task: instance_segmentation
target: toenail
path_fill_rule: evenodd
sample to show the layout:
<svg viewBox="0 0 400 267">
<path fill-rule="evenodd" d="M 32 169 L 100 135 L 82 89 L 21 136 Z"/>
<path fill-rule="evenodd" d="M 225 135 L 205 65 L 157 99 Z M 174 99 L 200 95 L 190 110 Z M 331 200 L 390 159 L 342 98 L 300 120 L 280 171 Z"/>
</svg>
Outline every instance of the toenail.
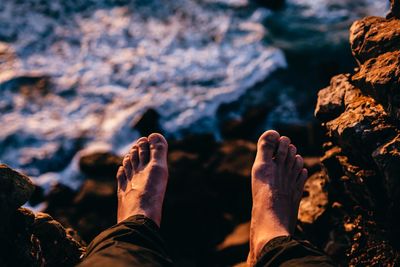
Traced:
<svg viewBox="0 0 400 267">
<path fill-rule="evenodd" d="M 284 136 L 280 138 L 281 143 L 282 141 L 286 143 L 290 143 L 290 139 L 288 137 Z"/>
<path fill-rule="evenodd" d="M 155 137 L 152 137 L 148 140 L 152 143 L 160 143 L 161 141 L 161 139 L 157 136 L 153 136 Z"/>
</svg>

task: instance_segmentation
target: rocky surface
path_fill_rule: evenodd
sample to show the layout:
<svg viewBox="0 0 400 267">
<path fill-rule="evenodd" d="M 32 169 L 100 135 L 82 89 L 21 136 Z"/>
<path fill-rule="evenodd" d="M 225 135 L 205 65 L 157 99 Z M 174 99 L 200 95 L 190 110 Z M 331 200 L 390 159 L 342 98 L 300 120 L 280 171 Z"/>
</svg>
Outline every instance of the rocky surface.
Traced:
<svg viewBox="0 0 400 267">
<path fill-rule="evenodd" d="M 14 210 L 22 205 L 28 201 L 35 188 L 33 184 L 28 177 L 24 175 L 13 170 L 6 165 L 0 163 L 0 203 L 2 211 Z"/>
<path fill-rule="evenodd" d="M 34 190 L 34 186 L 28 177 L 12 169 L 5 165 L 0 165 L 0 198 L 1 202 L 0 211 L 2 215 L 0 222 L 0 234 L 1 238 L 0 247 L 0 266 L 36 266 L 40 267 L 45 266 L 72 266 L 76 265 L 84 254 L 85 248 L 78 236 L 72 229 L 66 229 L 49 215 L 44 213 L 34 213 L 29 209 L 20 207 L 29 199 Z"/>
<path fill-rule="evenodd" d="M 324 125 L 328 139 L 324 147 L 326 151 L 322 161 L 326 174 L 328 202 L 328 207 L 320 217 L 326 217 L 324 220 L 337 223 L 320 228 L 316 219 L 311 225 L 310 229 L 321 229 L 326 238 L 319 238 L 320 245 L 325 246 L 326 252 L 343 263 L 353 266 L 394 266 L 399 264 L 399 241 L 400 233 L 398 226 L 400 219 L 400 186 L 399 182 L 400 162 L 399 96 L 400 66 L 400 30 L 399 9 L 400 1 L 392 1 L 392 10 L 387 18 L 367 17 L 355 22 L 350 30 L 350 42 L 353 55 L 357 62 L 358 66 L 353 73 L 338 75 L 332 78 L 330 85 L 319 92 L 315 115 Z"/>
<path fill-rule="evenodd" d="M 248 106 L 241 97 L 235 102 L 241 107 L 221 112 L 229 118 L 218 129 L 225 141 L 217 142 L 212 134 L 190 135 L 191 131 L 183 132 L 184 138 L 170 141 L 169 165 L 170 179 L 165 201 L 162 233 L 178 266 L 229 266 L 245 261 L 248 251 L 248 228 L 251 208 L 250 169 L 254 159 L 256 138 L 271 122 L 283 134 L 290 136 L 299 147 L 299 152 L 308 156 L 305 161 L 311 173 L 300 208 L 297 235 L 310 240 L 344 265 L 389 265 L 397 262 L 396 225 L 397 189 L 398 141 L 396 89 L 398 85 L 398 14 L 398 3 L 393 1 L 393 9 L 387 19 L 374 17 L 366 18 L 355 23 L 351 30 L 351 46 L 359 67 L 355 72 L 336 76 L 328 87 L 320 91 L 316 113 L 317 118 L 323 122 L 329 139 L 324 146 L 323 169 L 316 155 L 320 149 L 320 129 L 313 122 L 303 123 L 298 119 L 305 114 L 299 112 L 287 94 L 285 86 L 276 82 L 253 92 L 249 88 L 266 77 L 270 70 L 285 65 L 280 52 L 259 47 L 261 40 L 260 24 L 266 15 L 261 10 L 249 18 L 236 17 L 239 7 L 228 14 L 220 13 L 222 21 L 230 21 L 230 26 L 214 25 L 214 7 L 223 7 L 224 0 L 202 7 L 195 1 L 188 1 L 177 9 L 185 11 L 180 15 L 190 27 L 200 13 L 205 15 L 205 34 L 197 34 L 198 28 L 187 27 L 173 18 L 162 32 L 167 36 L 165 47 L 185 47 L 178 59 L 195 53 L 193 60 L 204 66 L 196 77 L 192 76 L 193 61 L 186 62 L 182 71 L 173 64 L 183 65 L 163 49 L 151 30 L 165 24 L 157 18 L 164 18 L 184 1 L 173 3 L 174 9 L 152 0 L 148 6 L 162 9 L 155 13 L 145 5 L 132 15 L 129 8 L 114 7 L 109 10 L 88 9 L 87 16 L 81 15 L 83 1 L 75 1 L 60 14 L 62 5 L 51 5 L 49 10 L 32 0 L 34 13 L 46 13 L 44 21 L 34 16 L 21 16 L 29 4 L 3 10 L 8 22 L 10 10 L 16 12 L 19 23 L 24 26 L 21 32 L 15 32 L 16 28 L 4 27 L 0 30 L 0 39 L 7 42 L 18 41 L 17 46 L 0 44 L 1 92 L 6 96 L 0 100 L 0 110 L 13 113 L 3 123 L 12 126 L 0 134 L 1 154 L 9 161 L 39 177 L 36 189 L 24 178 L 27 190 L 15 197 L 16 206 L 9 217 L 13 225 L 0 221 L 0 230 L 8 232 L 10 242 L 0 244 L 0 266 L 13 264 L 15 259 L 21 259 L 18 266 L 36 266 L 74 265 L 83 253 L 83 246 L 77 234 L 60 224 L 76 229 L 87 243 L 102 231 L 116 223 L 115 172 L 122 159 L 115 153 L 124 151 L 139 132 L 144 135 L 167 128 L 167 133 L 191 123 L 191 115 L 219 117 L 229 91 L 208 91 L 229 79 L 228 85 L 246 81 L 239 89 L 255 95 L 246 99 L 253 104 Z M 302 14 L 289 28 L 289 34 L 279 26 L 267 30 L 287 33 L 291 50 L 303 55 L 304 44 L 313 43 L 319 47 L 315 57 L 297 60 L 302 69 L 305 61 L 314 62 L 326 45 L 344 37 L 341 31 L 326 37 L 321 28 L 334 31 L 343 16 L 349 20 L 385 4 L 361 0 L 361 5 L 323 1 L 322 8 L 313 1 L 294 1 L 285 1 L 290 12 L 278 12 L 268 18 L 286 26 L 295 15 Z M 225 76 L 216 71 L 222 63 L 225 72 L 226 62 L 201 61 L 197 55 L 212 50 L 234 59 L 242 55 L 228 52 L 238 50 L 249 53 Z M 87 47 L 79 42 L 83 33 L 87 43 L 102 43 L 111 49 L 98 51 L 93 46 L 95 65 L 91 54 L 77 58 L 84 66 L 76 65 L 76 54 Z M 117 49 L 114 40 L 127 40 L 129 45 L 137 39 L 130 32 L 140 32 L 138 39 L 150 41 L 150 49 Z M 218 46 L 243 38 L 224 34 L 234 32 L 241 27 L 250 42 L 226 51 Z M 42 38 L 41 31 L 55 21 L 63 40 L 68 35 L 66 46 L 54 42 L 51 34 Z M 40 65 L 41 73 L 30 73 L 39 66 L 24 65 L 21 73 L 10 72 L 9 64 L 20 64 L 27 56 Z M 336 71 L 337 55 L 332 53 L 336 59 L 310 69 L 320 71 L 324 76 Z M 253 73 L 250 80 L 230 75 L 241 72 L 243 67 L 264 55 L 259 51 L 272 53 L 253 64 L 246 73 Z M 154 66 L 152 75 L 131 73 L 134 67 L 148 64 L 148 58 Z M 18 207 L 28 199 L 33 190 L 30 202 L 52 216 Z M 310 86 L 309 76 L 301 78 L 307 72 L 320 77 L 307 67 L 293 79 Z M 38 45 L 30 52 L 30 43 L 20 42 L 18 35 L 32 36 Z M 96 150 L 96 145 L 86 152 L 87 144 L 92 144 L 92 137 L 110 146 Z M 281 8 L 284 1 L 254 1 L 270 6 Z M 309 38 L 292 35 L 306 25 Z M 207 122 L 196 126 L 194 130 L 216 126 Z M 205 43 L 206 47 L 193 52 L 190 46 Z M 164 52 L 168 54 L 165 67 L 159 64 Z M 279 93 L 264 95 L 268 88 L 279 89 Z M 103 0 L 88 6 L 104 5 L 114 1 Z M 148 21 L 142 14 L 149 14 L 156 19 Z M 178 42 L 174 42 L 176 33 L 170 29 L 178 29 Z M 161 90 L 142 90 L 162 86 Z M 6 1 L 7 5 L 13 7 L 14 1 Z M 76 20 L 83 27 L 76 30 Z M 77 180 L 79 186 L 68 186 Z M 57 179 L 52 179 L 53 172 L 57 172 Z M 137 62 L 132 66 L 132 54 Z M 252 72 L 261 65 L 260 72 Z M 132 87 L 141 89 L 136 94 Z M 51 189 L 45 182 L 51 180 Z M 50 59 L 51 65 L 42 64 Z M 105 126 L 99 131 L 98 124 Z"/>
</svg>

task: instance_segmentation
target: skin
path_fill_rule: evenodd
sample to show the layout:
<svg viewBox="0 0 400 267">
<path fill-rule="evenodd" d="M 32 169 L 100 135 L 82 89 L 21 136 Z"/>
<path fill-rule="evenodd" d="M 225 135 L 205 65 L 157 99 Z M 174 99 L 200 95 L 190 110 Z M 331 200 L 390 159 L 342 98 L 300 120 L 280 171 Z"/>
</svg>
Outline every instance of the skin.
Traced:
<svg viewBox="0 0 400 267">
<path fill-rule="evenodd" d="M 296 226 L 298 210 L 305 182 L 308 176 L 307 170 L 303 168 L 303 158 L 297 154 L 297 150 L 288 137 L 281 136 L 275 131 L 266 131 L 258 141 L 256 158 L 252 170 L 252 190 L 253 202 L 250 232 L 250 250 L 247 263 L 252 267 L 256 262 L 265 244 L 275 237 L 293 235 Z M 167 157 L 168 143 L 161 134 L 152 134 L 138 139 L 124 159 L 123 164 L 119 169 L 117 174 L 118 192 L 118 206 L 117 219 L 119 223 L 134 215 L 143 215 L 151 219 L 160 227 L 162 208 L 168 178 Z"/>
<path fill-rule="evenodd" d="M 307 170 L 303 168 L 303 158 L 296 154 L 297 150 L 288 137 L 281 136 L 275 131 L 266 131 L 259 139 L 257 147 L 257 155 L 252 170 L 252 193 L 253 201 L 252 216 L 250 230 L 250 250 L 247 263 L 251 266 L 255 265 L 263 247 L 272 239 L 279 236 L 288 236 L 293 234 L 296 226 L 298 210 L 305 182 L 308 176 Z"/>
<path fill-rule="evenodd" d="M 167 156 L 168 144 L 164 137 L 159 134 L 152 134 L 147 137 L 143 137 L 138 139 L 124 159 L 123 164 L 119 169 L 117 175 L 118 193 L 117 191 L 118 201 L 117 221 L 120 222 L 134 215 L 144 215 L 153 220 L 159 227 L 161 222 L 162 207 L 168 179 Z"/>
</svg>

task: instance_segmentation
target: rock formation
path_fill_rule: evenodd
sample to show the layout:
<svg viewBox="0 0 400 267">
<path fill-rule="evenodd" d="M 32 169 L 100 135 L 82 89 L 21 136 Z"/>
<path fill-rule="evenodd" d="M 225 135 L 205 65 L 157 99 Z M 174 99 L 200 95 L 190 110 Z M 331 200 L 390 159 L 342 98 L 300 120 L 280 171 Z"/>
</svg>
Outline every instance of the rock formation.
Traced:
<svg viewBox="0 0 400 267">
<path fill-rule="evenodd" d="M 400 130 L 399 126 L 400 112 L 400 26 L 399 8 L 400 1 L 392 0 L 392 9 L 387 18 L 367 17 L 355 22 L 350 29 L 350 43 L 353 55 L 357 62 L 358 66 L 353 73 L 338 75 L 332 78 L 330 85 L 319 92 L 315 116 L 323 123 L 328 139 L 324 146 L 326 153 L 322 159 L 327 175 L 329 205 L 324 215 L 331 222 L 336 220 L 336 224 L 327 225 L 323 231 L 330 233 L 325 244 L 325 250 L 338 259 L 348 256 L 341 262 L 355 266 L 391 266 L 399 264 L 399 242 L 400 232 L 398 226 L 400 219 Z M 340 245 L 343 249 L 339 251 L 331 248 L 338 244 L 337 236 L 342 236 Z"/>
<path fill-rule="evenodd" d="M 321 248 L 343 265 L 362 266 L 392 266 L 399 263 L 400 231 L 397 226 L 400 221 L 400 133 L 398 121 L 400 117 L 400 0 L 392 0 L 392 10 L 386 18 L 368 17 L 355 22 L 350 31 L 350 45 L 359 67 L 353 73 L 341 74 L 332 78 L 330 85 L 319 92 L 315 115 L 322 122 L 328 138 L 324 145 L 325 154 L 321 159 L 323 169 L 316 158 L 306 158 L 305 162 L 312 174 L 305 187 L 305 194 L 300 207 L 297 234 L 308 239 Z M 248 135 L 260 121 L 260 112 L 268 112 L 268 107 L 253 113 L 243 122 L 234 122 L 222 129 L 223 135 L 232 139 L 219 143 L 210 135 L 188 136 L 179 141 L 171 141 L 169 157 L 170 179 L 165 202 L 162 232 L 177 265 L 210 266 L 229 266 L 245 261 L 248 250 L 248 229 L 251 206 L 250 171 L 256 148 L 253 142 L 236 139 Z M 5 238 L 0 243 L 0 266 L 71 266 L 79 261 L 84 252 L 84 246 L 75 232 L 65 228 L 46 213 L 34 213 L 28 209 L 20 207 L 30 198 L 35 189 L 29 178 L 0 164 L 0 210 L 4 216 L 0 217 L 0 236 Z M 49 194 L 36 196 L 34 203 L 45 201 L 47 205 L 46 211 L 63 224 L 78 229 L 82 237 L 88 242 L 100 232 L 115 223 L 116 195 L 114 175 L 122 160 L 119 156 L 106 152 L 100 152 L 80 157 L 79 167 L 86 179 L 77 193 L 63 184 L 55 185 Z M 20 93 L 38 92 L 46 95 L 48 82 L 46 77 L 28 76 L 4 83 L 3 87 L 14 90 L 14 84 L 21 83 L 25 89 Z M 151 110 L 138 120 L 133 120 L 130 126 L 145 135 L 150 131 L 159 131 L 158 114 Z M 308 131 L 299 132 L 295 127 L 281 133 L 289 136 L 303 150 L 312 150 L 312 145 L 307 140 L 316 138 Z M 0 46 L 0 63 L 12 57 L 12 52 Z M 235 135 L 239 131 L 244 131 L 243 136 Z M 32 164 L 39 165 L 37 161 L 32 160 Z M 259 1 L 267 3 L 274 1 Z"/>
<path fill-rule="evenodd" d="M 85 249 L 82 243 L 77 239 L 77 234 L 71 229 L 66 229 L 49 215 L 44 213 L 33 213 L 30 209 L 19 207 L 27 202 L 34 190 L 34 186 L 28 177 L 17 172 L 5 165 L 0 164 L 0 211 L 2 215 L 0 221 L 0 234 L 1 238 L 0 247 L 0 266 L 73 266 L 80 261 Z"/>
</svg>

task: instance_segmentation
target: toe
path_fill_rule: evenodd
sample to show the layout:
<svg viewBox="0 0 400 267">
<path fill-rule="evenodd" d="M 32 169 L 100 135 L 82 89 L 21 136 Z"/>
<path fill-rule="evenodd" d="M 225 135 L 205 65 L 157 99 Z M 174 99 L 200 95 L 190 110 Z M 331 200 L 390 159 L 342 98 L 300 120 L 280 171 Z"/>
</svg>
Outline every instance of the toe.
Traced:
<svg viewBox="0 0 400 267">
<path fill-rule="evenodd" d="M 295 157 L 295 161 L 292 169 L 292 173 L 294 177 L 298 177 L 298 176 L 302 170 L 304 165 L 304 161 L 302 157 L 300 155 L 296 155 Z"/>
<path fill-rule="evenodd" d="M 127 190 L 126 189 L 127 184 L 127 180 L 123 166 L 120 166 L 117 173 L 116 177 L 117 181 L 117 188 L 118 192 L 123 191 Z"/>
<path fill-rule="evenodd" d="M 262 134 L 258 141 L 257 155 L 256 158 L 257 160 L 261 160 L 265 162 L 271 161 L 278 144 L 280 136 L 279 133 L 273 130 L 268 130 Z"/>
<path fill-rule="evenodd" d="M 131 178 L 133 174 L 132 169 L 131 159 L 130 154 L 128 154 L 124 157 L 123 162 L 123 167 L 125 174 L 128 180 L 129 179 Z"/>
<path fill-rule="evenodd" d="M 283 165 L 285 162 L 288 154 L 289 146 L 291 142 L 289 138 L 285 136 L 284 136 L 279 139 L 279 145 L 277 151 L 276 157 L 277 161 L 278 164 Z"/>
<path fill-rule="evenodd" d="M 290 170 L 293 168 L 293 164 L 294 164 L 297 151 L 297 148 L 292 144 L 290 144 L 288 149 L 288 153 L 286 158 L 286 162 L 285 164 L 289 171 Z"/>
<path fill-rule="evenodd" d="M 137 145 L 134 145 L 131 150 L 130 153 L 131 157 L 131 162 L 134 174 L 135 173 L 136 173 L 139 166 L 139 149 Z"/>
<path fill-rule="evenodd" d="M 137 143 L 139 148 L 138 155 L 139 153 L 139 168 L 142 167 L 144 167 L 149 161 L 150 157 L 149 144 L 147 138 L 140 138 Z"/>
<path fill-rule="evenodd" d="M 300 173 L 297 179 L 297 185 L 300 191 L 302 192 L 306 181 L 307 181 L 308 177 L 308 170 L 305 168 L 303 168 Z"/>
<path fill-rule="evenodd" d="M 152 133 L 148 138 L 148 139 L 150 146 L 150 160 L 152 160 L 163 163 L 166 163 L 168 145 L 166 140 L 162 135 L 157 133 Z"/>
</svg>

